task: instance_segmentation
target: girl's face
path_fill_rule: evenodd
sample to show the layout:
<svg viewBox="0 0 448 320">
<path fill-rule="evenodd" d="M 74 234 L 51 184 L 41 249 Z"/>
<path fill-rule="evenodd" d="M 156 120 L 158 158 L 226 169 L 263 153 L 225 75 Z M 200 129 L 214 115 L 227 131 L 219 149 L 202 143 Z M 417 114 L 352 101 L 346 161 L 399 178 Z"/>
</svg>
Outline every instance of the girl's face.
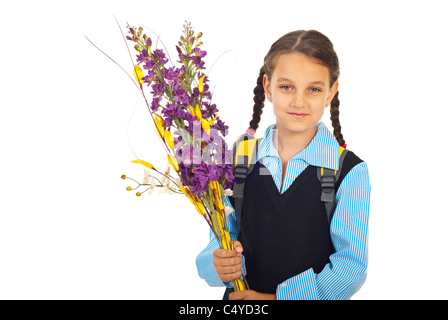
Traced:
<svg viewBox="0 0 448 320">
<path fill-rule="evenodd" d="M 269 101 L 273 103 L 274 112 L 276 117 L 277 129 L 284 133 L 302 133 L 316 130 L 316 125 L 323 115 L 325 107 L 329 105 L 338 89 L 338 81 L 336 81 L 330 89 L 330 76 L 328 68 L 309 57 L 300 53 L 290 53 L 278 55 L 270 81 L 265 74 L 263 82 L 264 90 Z"/>
</svg>

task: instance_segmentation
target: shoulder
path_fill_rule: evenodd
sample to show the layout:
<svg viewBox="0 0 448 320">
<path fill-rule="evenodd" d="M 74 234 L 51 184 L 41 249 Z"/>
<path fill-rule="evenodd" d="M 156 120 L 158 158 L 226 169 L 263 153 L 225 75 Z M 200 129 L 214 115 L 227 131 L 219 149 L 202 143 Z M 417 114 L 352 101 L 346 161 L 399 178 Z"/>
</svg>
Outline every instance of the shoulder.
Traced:
<svg viewBox="0 0 448 320">
<path fill-rule="evenodd" d="M 347 149 L 347 152 L 344 159 L 342 166 L 342 170 L 341 174 L 347 173 L 354 167 L 360 163 L 364 162 L 361 158 L 354 153 L 354 152 Z"/>
<path fill-rule="evenodd" d="M 364 160 L 363 160 L 352 151 L 348 150 L 343 161 L 338 181 L 336 183 L 338 188 L 341 183 L 346 177 L 351 180 L 361 180 L 361 176 L 363 180 L 368 180 L 368 174 L 367 165 Z"/>
</svg>

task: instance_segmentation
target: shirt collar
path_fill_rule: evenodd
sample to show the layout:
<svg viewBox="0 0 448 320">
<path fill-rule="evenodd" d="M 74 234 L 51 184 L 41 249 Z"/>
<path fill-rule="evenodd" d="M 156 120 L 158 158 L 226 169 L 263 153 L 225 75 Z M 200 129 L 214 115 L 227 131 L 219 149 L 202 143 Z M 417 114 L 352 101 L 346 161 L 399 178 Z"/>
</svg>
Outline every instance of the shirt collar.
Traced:
<svg viewBox="0 0 448 320">
<path fill-rule="evenodd" d="M 306 162 L 310 165 L 328 168 L 333 170 L 337 170 L 339 165 L 339 144 L 332 134 L 328 129 L 323 122 L 318 122 L 316 126 L 317 130 L 316 134 L 306 148 L 294 156 L 291 160 L 296 159 L 300 159 Z M 257 156 L 257 161 L 266 157 L 275 157 L 280 158 L 277 150 L 274 146 L 273 141 L 274 133 L 276 124 L 271 124 L 266 130 L 263 138 L 259 145 Z"/>
</svg>

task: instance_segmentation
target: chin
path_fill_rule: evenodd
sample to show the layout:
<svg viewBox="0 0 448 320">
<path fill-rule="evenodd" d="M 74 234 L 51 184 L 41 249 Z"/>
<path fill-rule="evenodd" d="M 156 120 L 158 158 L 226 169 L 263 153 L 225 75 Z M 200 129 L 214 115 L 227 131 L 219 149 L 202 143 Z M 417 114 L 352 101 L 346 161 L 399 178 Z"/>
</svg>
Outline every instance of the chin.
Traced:
<svg viewBox="0 0 448 320">
<path fill-rule="evenodd" d="M 305 121 L 301 122 L 297 121 L 298 122 L 290 122 L 286 124 L 277 122 L 277 124 L 276 128 L 285 131 L 293 133 L 302 133 L 316 128 L 317 122 L 309 121 Z"/>
</svg>

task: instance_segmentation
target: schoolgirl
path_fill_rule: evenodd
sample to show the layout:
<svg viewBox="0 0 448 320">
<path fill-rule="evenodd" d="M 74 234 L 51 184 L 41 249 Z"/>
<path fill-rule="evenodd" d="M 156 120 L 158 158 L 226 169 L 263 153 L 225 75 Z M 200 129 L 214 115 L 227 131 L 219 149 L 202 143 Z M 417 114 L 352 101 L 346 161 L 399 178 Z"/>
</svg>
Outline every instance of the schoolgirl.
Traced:
<svg viewBox="0 0 448 320">
<path fill-rule="evenodd" d="M 366 278 L 367 264 L 367 240 L 370 197 L 370 186 L 366 163 L 350 151 L 346 154 L 336 187 L 335 207 L 332 220 L 328 221 L 325 205 L 321 200 L 321 185 L 316 172 L 319 167 L 339 170 L 339 146 L 345 146 L 339 119 L 339 62 L 331 41 L 323 34 L 314 30 L 289 32 L 277 40 L 271 47 L 264 60 L 255 89 L 253 115 L 248 132 L 256 133 L 266 98 L 272 103 L 277 122 L 267 128 L 259 145 L 255 166 L 246 181 L 242 214 L 238 230 L 235 212 L 229 215 L 227 221 L 235 250 L 221 250 L 212 235 L 210 243 L 197 257 L 196 262 L 199 275 L 211 286 L 227 286 L 224 299 L 347 299 L 360 289 Z M 246 276 L 251 290 L 233 292 L 230 281 L 242 275 Z M 320 121 L 324 111 L 329 106 L 334 134 Z M 225 197 L 226 206 L 232 206 L 233 197 Z"/>
</svg>

